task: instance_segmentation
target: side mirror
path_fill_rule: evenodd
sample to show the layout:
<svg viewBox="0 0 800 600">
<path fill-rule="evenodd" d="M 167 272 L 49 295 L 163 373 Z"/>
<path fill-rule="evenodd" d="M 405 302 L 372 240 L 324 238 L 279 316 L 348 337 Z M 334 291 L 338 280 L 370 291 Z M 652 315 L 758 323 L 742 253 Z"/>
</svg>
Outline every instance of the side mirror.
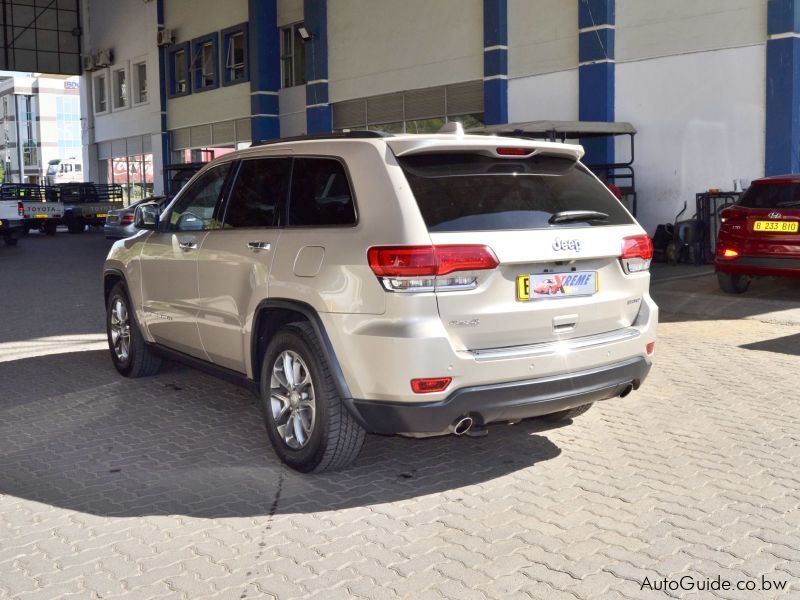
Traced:
<svg viewBox="0 0 800 600">
<path fill-rule="evenodd" d="M 149 202 L 138 205 L 135 209 L 134 216 L 134 225 L 137 229 L 150 230 L 156 230 L 158 226 L 160 214 L 160 210 L 158 204 L 155 202 Z"/>
</svg>

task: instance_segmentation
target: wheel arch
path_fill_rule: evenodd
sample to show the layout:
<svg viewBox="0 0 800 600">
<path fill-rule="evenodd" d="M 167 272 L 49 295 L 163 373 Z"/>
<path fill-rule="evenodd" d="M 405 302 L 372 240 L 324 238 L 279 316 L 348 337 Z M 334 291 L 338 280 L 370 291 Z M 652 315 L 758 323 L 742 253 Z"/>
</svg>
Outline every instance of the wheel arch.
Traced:
<svg viewBox="0 0 800 600">
<path fill-rule="evenodd" d="M 257 385 L 260 381 L 261 362 L 272 335 L 287 323 L 302 321 L 310 324 L 318 338 L 324 351 L 340 397 L 345 400 L 345 405 L 352 396 L 324 325 L 316 310 L 310 305 L 301 301 L 285 299 L 267 299 L 259 303 L 255 311 L 250 343 L 250 360 L 254 381 Z"/>
</svg>

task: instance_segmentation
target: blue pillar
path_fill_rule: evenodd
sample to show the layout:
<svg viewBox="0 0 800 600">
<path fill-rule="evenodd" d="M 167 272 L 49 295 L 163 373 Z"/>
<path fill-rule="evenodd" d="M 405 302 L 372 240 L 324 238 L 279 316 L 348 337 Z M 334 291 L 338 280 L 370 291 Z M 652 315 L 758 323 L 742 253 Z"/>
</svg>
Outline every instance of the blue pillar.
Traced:
<svg viewBox="0 0 800 600">
<path fill-rule="evenodd" d="M 579 119 L 583 121 L 603 121 L 614 122 L 615 115 L 615 0 L 579 0 Z M 608 164 L 614 162 L 614 144 L 612 138 L 581 140 L 586 152 L 585 161 L 589 164 Z"/>
<path fill-rule="evenodd" d="M 251 120 L 252 140 L 254 144 L 266 140 L 278 138 L 280 134 L 278 93 L 281 84 L 280 69 L 280 45 L 279 30 L 277 26 L 277 0 L 248 0 L 249 18 L 249 65 L 251 96 Z"/>
<path fill-rule="evenodd" d="M 768 31 L 766 77 L 766 109 L 765 172 L 767 176 L 800 172 L 800 0 L 768 0 Z"/>
<path fill-rule="evenodd" d="M 159 101 L 160 113 L 160 134 L 162 158 L 162 176 L 163 193 L 166 194 L 169 190 L 169 174 L 163 168 L 172 162 L 171 157 L 170 137 L 167 126 L 167 86 L 168 84 L 166 76 L 166 47 L 158 47 L 158 54 Z M 163 30 L 165 25 L 164 18 L 164 0 L 157 0 L 156 11 L 157 9 L 157 22 L 158 31 Z"/>
<path fill-rule="evenodd" d="M 332 111 L 329 101 L 328 87 L 327 0 L 304 0 L 304 24 L 311 37 L 305 44 L 306 50 L 306 62 L 305 66 L 306 84 L 306 100 L 307 134 L 332 132 Z"/>
<path fill-rule="evenodd" d="M 508 31 L 507 0 L 484 0 L 484 120 L 487 125 L 496 124 L 503 124 L 508 122 Z"/>
</svg>

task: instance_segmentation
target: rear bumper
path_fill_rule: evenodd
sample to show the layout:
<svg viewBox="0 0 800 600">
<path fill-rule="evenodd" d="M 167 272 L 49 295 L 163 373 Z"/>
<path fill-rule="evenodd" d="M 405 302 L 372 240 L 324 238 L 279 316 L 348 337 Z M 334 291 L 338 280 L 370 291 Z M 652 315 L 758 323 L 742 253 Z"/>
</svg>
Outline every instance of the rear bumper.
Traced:
<svg viewBox="0 0 800 600">
<path fill-rule="evenodd" d="M 652 363 L 643 356 L 624 361 L 588 370 L 528 380 L 462 388 L 454 391 L 443 400 L 424 403 L 414 403 L 350 400 L 349 407 L 352 413 L 369 432 L 383 434 L 406 433 L 443 433 L 459 417 L 470 415 L 479 424 L 522 419 L 548 414 L 619 396 L 630 386 L 637 390 L 647 376 Z"/>
<path fill-rule="evenodd" d="M 800 277 L 800 257 L 753 256 L 743 256 L 731 261 L 715 259 L 715 267 L 717 272 L 748 275 L 786 277 Z"/>
</svg>

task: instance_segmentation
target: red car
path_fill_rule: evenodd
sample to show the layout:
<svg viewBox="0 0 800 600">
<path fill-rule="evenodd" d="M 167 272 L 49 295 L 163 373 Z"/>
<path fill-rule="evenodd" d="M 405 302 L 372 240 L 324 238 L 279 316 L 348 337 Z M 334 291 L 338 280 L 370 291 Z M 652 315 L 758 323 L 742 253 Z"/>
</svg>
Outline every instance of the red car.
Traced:
<svg viewBox="0 0 800 600">
<path fill-rule="evenodd" d="M 753 276 L 800 277 L 800 174 L 756 179 L 735 205 L 721 212 L 721 223 L 716 246 L 715 266 L 720 287 L 726 293 L 739 294 L 746 291 Z"/>
</svg>

